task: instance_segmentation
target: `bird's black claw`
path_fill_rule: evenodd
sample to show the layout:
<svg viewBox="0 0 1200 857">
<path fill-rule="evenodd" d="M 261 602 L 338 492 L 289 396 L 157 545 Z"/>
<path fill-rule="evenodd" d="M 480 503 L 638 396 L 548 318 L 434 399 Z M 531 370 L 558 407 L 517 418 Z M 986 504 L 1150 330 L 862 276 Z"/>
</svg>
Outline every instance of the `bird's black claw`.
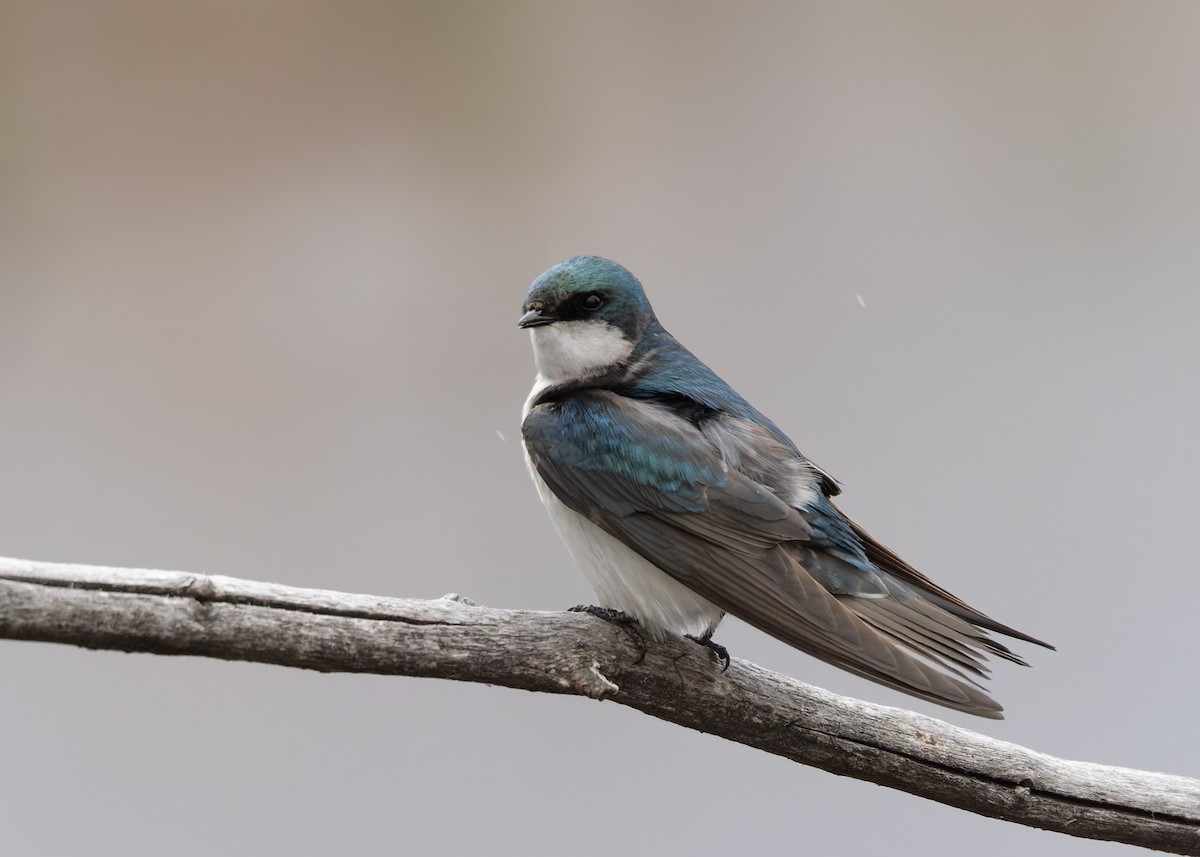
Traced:
<svg viewBox="0 0 1200 857">
<path fill-rule="evenodd" d="M 722 670 L 722 674 L 729 668 L 731 659 L 726 647 L 713 641 L 710 634 L 706 634 L 702 636 L 697 636 L 685 633 L 685 637 L 705 647 L 723 663 Z"/>
<path fill-rule="evenodd" d="M 616 609 L 591 605 L 577 605 L 568 609 L 568 612 L 580 612 L 595 616 L 613 624 L 626 625 L 636 624 L 637 620 L 633 616 Z"/>
<path fill-rule="evenodd" d="M 638 651 L 638 656 L 634 663 L 639 664 L 643 662 L 647 653 L 647 645 L 636 618 L 620 610 L 592 605 L 577 605 L 567 611 L 586 613 L 621 627 L 627 632 Z"/>
</svg>

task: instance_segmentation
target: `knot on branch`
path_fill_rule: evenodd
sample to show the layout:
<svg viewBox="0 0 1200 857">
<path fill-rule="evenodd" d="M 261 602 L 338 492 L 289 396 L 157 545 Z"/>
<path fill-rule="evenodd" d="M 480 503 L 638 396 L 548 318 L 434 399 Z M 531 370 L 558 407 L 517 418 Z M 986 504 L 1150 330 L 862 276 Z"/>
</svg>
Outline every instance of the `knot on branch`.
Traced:
<svg viewBox="0 0 1200 857">
<path fill-rule="evenodd" d="M 593 699 L 600 700 L 606 699 L 619 691 L 619 686 L 606 677 L 601 670 L 599 662 L 593 659 L 590 667 L 576 674 L 573 679 L 572 684 L 574 690 Z"/>
<path fill-rule="evenodd" d="M 465 605 L 475 607 L 480 605 L 469 597 L 456 593 L 452 592 L 444 595 L 437 600 L 457 602 Z"/>
</svg>

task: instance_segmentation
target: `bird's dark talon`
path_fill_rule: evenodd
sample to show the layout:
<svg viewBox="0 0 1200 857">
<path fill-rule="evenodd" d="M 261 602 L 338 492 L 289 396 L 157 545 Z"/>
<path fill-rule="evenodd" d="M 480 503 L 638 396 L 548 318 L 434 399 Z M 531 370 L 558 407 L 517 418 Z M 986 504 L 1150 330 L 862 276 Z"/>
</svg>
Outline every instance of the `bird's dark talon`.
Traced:
<svg viewBox="0 0 1200 857">
<path fill-rule="evenodd" d="M 706 648 L 716 656 L 718 660 L 723 663 L 722 670 L 723 674 L 729 668 L 731 660 L 730 656 L 726 647 L 713 641 L 710 633 L 702 636 L 697 636 L 689 634 L 683 635 L 687 638 Z"/>
<path fill-rule="evenodd" d="M 586 613 L 623 628 L 630 637 L 638 651 L 638 656 L 634 663 L 635 665 L 640 664 L 644 661 L 647 653 L 647 645 L 636 618 L 620 610 L 592 605 L 577 605 L 566 612 L 575 612 Z"/>
<path fill-rule="evenodd" d="M 576 605 L 567 611 L 585 613 L 615 624 L 626 625 L 636 624 L 636 620 L 633 616 L 616 609 L 592 605 Z"/>
</svg>

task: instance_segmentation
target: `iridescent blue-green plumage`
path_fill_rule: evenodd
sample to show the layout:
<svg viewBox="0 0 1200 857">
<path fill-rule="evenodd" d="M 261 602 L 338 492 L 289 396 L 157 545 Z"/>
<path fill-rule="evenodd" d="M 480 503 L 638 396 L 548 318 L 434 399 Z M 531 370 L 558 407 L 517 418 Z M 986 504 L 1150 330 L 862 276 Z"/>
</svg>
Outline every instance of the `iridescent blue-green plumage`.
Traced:
<svg viewBox="0 0 1200 857">
<path fill-rule="evenodd" d="M 638 281 L 625 268 L 599 257 L 575 257 L 551 269 L 531 286 L 521 324 L 532 329 L 540 379 L 528 403 L 522 433 L 532 472 L 555 523 L 595 586 L 650 626 L 696 620 L 710 635 L 724 610 L 807 652 L 863 676 L 938 703 L 987 717 L 1000 717 L 1000 708 L 974 681 L 986 675 L 985 653 L 1024 663 L 984 631 L 988 630 L 1045 645 L 976 611 L 920 574 L 846 518 L 833 503 L 837 484 L 798 452 L 792 441 L 661 327 Z"/>
</svg>

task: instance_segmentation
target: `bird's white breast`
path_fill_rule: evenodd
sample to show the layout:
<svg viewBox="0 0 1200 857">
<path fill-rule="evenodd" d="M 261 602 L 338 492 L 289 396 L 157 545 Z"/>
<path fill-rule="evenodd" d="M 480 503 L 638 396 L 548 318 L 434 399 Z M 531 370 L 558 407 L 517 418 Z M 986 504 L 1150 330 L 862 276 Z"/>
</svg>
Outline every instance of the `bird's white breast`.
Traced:
<svg viewBox="0 0 1200 857">
<path fill-rule="evenodd" d="M 637 618 L 650 636 L 660 639 L 671 633 L 687 633 L 701 635 L 712 631 L 725 614 L 721 609 L 685 586 L 587 519 L 562 503 L 538 473 L 526 450 L 526 462 L 540 497 L 558 534 L 590 583 L 602 606 L 620 610 Z M 522 419 L 528 415 L 532 401 L 551 382 L 539 374 L 525 406 Z"/>
</svg>

